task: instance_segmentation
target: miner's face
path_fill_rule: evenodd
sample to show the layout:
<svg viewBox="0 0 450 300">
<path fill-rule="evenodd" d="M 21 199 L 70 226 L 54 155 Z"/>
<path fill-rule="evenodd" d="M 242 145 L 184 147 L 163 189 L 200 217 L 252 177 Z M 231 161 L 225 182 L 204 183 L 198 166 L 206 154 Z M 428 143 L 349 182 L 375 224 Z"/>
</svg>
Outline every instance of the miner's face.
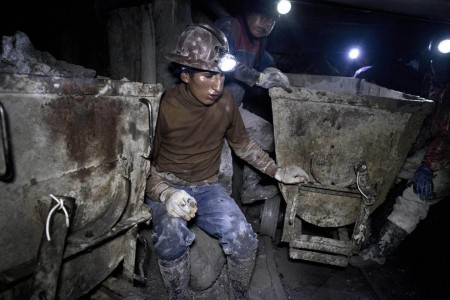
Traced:
<svg viewBox="0 0 450 300">
<path fill-rule="evenodd" d="M 247 21 L 248 27 L 251 33 L 255 38 L 259 38 L 266 37 L 271 33 L 274 27 L 277 20 L 278 19 L 274 16 L 269 16 L 265 14 L 261 13 L 255 13 L 250 13 L 247 17 Z"/>
<path fill-rule="evenodd" d="M 186 73 L 181 73 L 181 80 L 187 84 L 187 88 L 189 93 L 201 103 L 207 106 L 214 104 L 221 96 L 223 92 L 224 86 L 225 76 L 221 73 L 206 71 L 203 72 L 196 72 L 192 74 Z"/>
</svg>

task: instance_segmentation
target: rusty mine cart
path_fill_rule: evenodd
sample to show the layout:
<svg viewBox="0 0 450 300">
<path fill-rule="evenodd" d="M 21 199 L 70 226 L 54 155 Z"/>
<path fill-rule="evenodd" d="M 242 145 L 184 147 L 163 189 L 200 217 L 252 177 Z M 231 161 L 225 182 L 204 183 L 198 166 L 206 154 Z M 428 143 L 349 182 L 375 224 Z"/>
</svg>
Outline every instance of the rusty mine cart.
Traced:
<svg viewBox="0 0 450 300">
<path fill-rule="evenodd" d="M 103 79 L 0 74 L 0 192 L 2 207 L 0 215 L 1 235 L 0 260 L 0 299 L 77 299 L 84 295 L 110 275 L 119 265 L 123 266 L 123 275 L 131 286 L 134 280 L 142 281 L 143 272 L 136 274 L 135 250 L 138 242 L 146 242 L 138 235 L 138 224 L 151 221 L 151 213 L 143 201 L 149 162 L 146 158 L 149 154 L 152 133 L 163 88 L 161 84 L 149 84 Z M 57 201 L 65 201 L 62 206 Z"/>
<path fill-rule="evenodd" d="M 271 89 L 276 158 L 280 165 L 297 164 L 305 169 L 312 177 L 312 183 L 296 185 L 280 185 L 281 192 L 287 204 L 284 220 L 282 241 L 289 243 L 289 256 L 294 259 L 300 259 L 339 266 L 347 266 L 350 255 L 358 253 L 367 235 L 368 217 L 384 200 L 402 166 L 410 148 L 415 140 L 426 115 L 431 111 L 434 102 L 422 98 L 387 89 L 365 81 L 353 78 L 290 74 L 289 78 L 295 92 L 289 94 L 278 88 Z M 308 227 L 309 233 L 302 229 Z M 322 234 L 314 235 L 317 231 Z"/>
</svg>

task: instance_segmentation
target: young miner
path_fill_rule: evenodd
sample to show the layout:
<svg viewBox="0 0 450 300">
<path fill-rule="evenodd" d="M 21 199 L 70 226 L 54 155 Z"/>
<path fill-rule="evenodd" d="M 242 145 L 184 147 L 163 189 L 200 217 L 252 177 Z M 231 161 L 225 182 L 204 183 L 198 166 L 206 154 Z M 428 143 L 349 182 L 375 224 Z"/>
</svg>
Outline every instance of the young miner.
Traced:
<svg viewBox="0 0 450 300">
<path fill-rule="evenodd" d="M 245 299 L 254 265 L 258 241 L 255 233 L 236 203 L 218 182 L 218 176 L 222 147 L 226 139 L 236 155 L 266 174 L 285 184 L 295 184 L 309 181 L 309 177 L 305 171 L 297 166 L 277 166 L 265 151 L 248 136 L 236 102 L 230 91 L 224 88 L 224 71 L 232 69 L 227 62 L 234 62 L 233 56 L 228 53 L 229 49 L 226 37 L 219 29 L 208 25 L 198 24 L 188 26 L 180 36 L 175 50 L 166 57 L 177 65 L 180 80 L 179 84 L 165 92 L 161 100 L 155 136 L 152 160 L 152 172 L 147 181 L 146 202 L 152 210 L 153 222 L 153 240 L 159 260 L 160 271 L 170 299 L 182 299 L 190 297 L 189 285 L 190 269 L 189 247 L 196 238 L 189 225 L 195 224 L 210 235 L 217 238 L 227 258 L 228 276 L 234 297 L 238 299 Z"/>
</svg>

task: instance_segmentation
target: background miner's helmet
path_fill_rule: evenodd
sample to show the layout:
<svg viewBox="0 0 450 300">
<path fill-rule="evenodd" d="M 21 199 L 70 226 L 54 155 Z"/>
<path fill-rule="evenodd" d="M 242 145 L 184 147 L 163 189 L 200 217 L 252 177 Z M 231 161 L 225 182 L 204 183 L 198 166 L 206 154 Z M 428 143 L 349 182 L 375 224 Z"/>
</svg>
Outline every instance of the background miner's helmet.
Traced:
<svg viewBox="0 0 450 300">
<path fill-rule="evenodd" d="M 446 78 L 450 78 L 450 32 L 446 32 L 437 34 L 431 39 L 428 47 L 429 53 L 429 58 L 432 72 L 439 77 Z"/>
<path fill-rule="evenodd" d="M 259 13 L 267 16 L 273 18 L 277 19 L 281 16 L 278 12 L 277 7 L 278 1 L 272 0 L 244 0 L 245 2 L 245 9 L 244 9 L 247 15 L 253 13 Z"/>
<path fill-rule="evenodd" d="M 237 62 L 233 55 L 229 54 L 229 44 L 223 32 L 217 28 L 206 24 L 193 24 L 187 26 L 185 30 L 181 33 L 174 51 L 166 56 L 170 60 L 181 65 L 196 69 L 215 72 L 225 72 L 232 71 L 236 65 Z"/>
</svg>

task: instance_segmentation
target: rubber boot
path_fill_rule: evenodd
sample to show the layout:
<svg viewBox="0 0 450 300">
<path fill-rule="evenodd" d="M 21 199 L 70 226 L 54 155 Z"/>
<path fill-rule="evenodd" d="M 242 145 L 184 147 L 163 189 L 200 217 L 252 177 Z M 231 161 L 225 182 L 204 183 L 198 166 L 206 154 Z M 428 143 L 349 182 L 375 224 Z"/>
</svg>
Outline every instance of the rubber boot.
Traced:
<svg viewBox="0 0 450 300">
<path fill-rule="evenodd" d="M 165 287 L 168 293 L 168 299 L 174 300 L 185 299 L 190 299 L 189 280 L 190 282 L 190 264 L 189 249 L 179 258 L 173 261 L 158 260 L 159 267 Z"/>
<path fill-rule="evenodd" d="M 256 253 L 251 256 L 250 258 L 240 259 L 229 256 L 227 257 L 228 277 L 230 282 L 232 293 L 235 299 L 248 299 L 248 293 L 249 285 L 253 271 L 255 263 Z"/>
<path fill-rule="evenodd" d="M 386 257 L 395 251 L 400 244 L 407 236 L 407 232 L 395 224 L 388 220 L 380 231 L 380 235 L 376 243 L 365 249 L 358 255 L 354 256 L 349 259 L 349 264 L 355 267 L 360 268 L 368 267 L 376 265 L 382 265 L 385 263 Z"/>
<path fill-rule="evenodd" d="M 275 184 L 269 185 L 260 185 L 261 176 L 255 170 L 248 166 L 244 164 L 243 177 L 243 184 L 241 194 L 241 202 L 244 204 L 249 204 L 254 202 L 258 200 L 264 200 L 272 198 L 279 193 L 277 186 Z"/>
</svg>

